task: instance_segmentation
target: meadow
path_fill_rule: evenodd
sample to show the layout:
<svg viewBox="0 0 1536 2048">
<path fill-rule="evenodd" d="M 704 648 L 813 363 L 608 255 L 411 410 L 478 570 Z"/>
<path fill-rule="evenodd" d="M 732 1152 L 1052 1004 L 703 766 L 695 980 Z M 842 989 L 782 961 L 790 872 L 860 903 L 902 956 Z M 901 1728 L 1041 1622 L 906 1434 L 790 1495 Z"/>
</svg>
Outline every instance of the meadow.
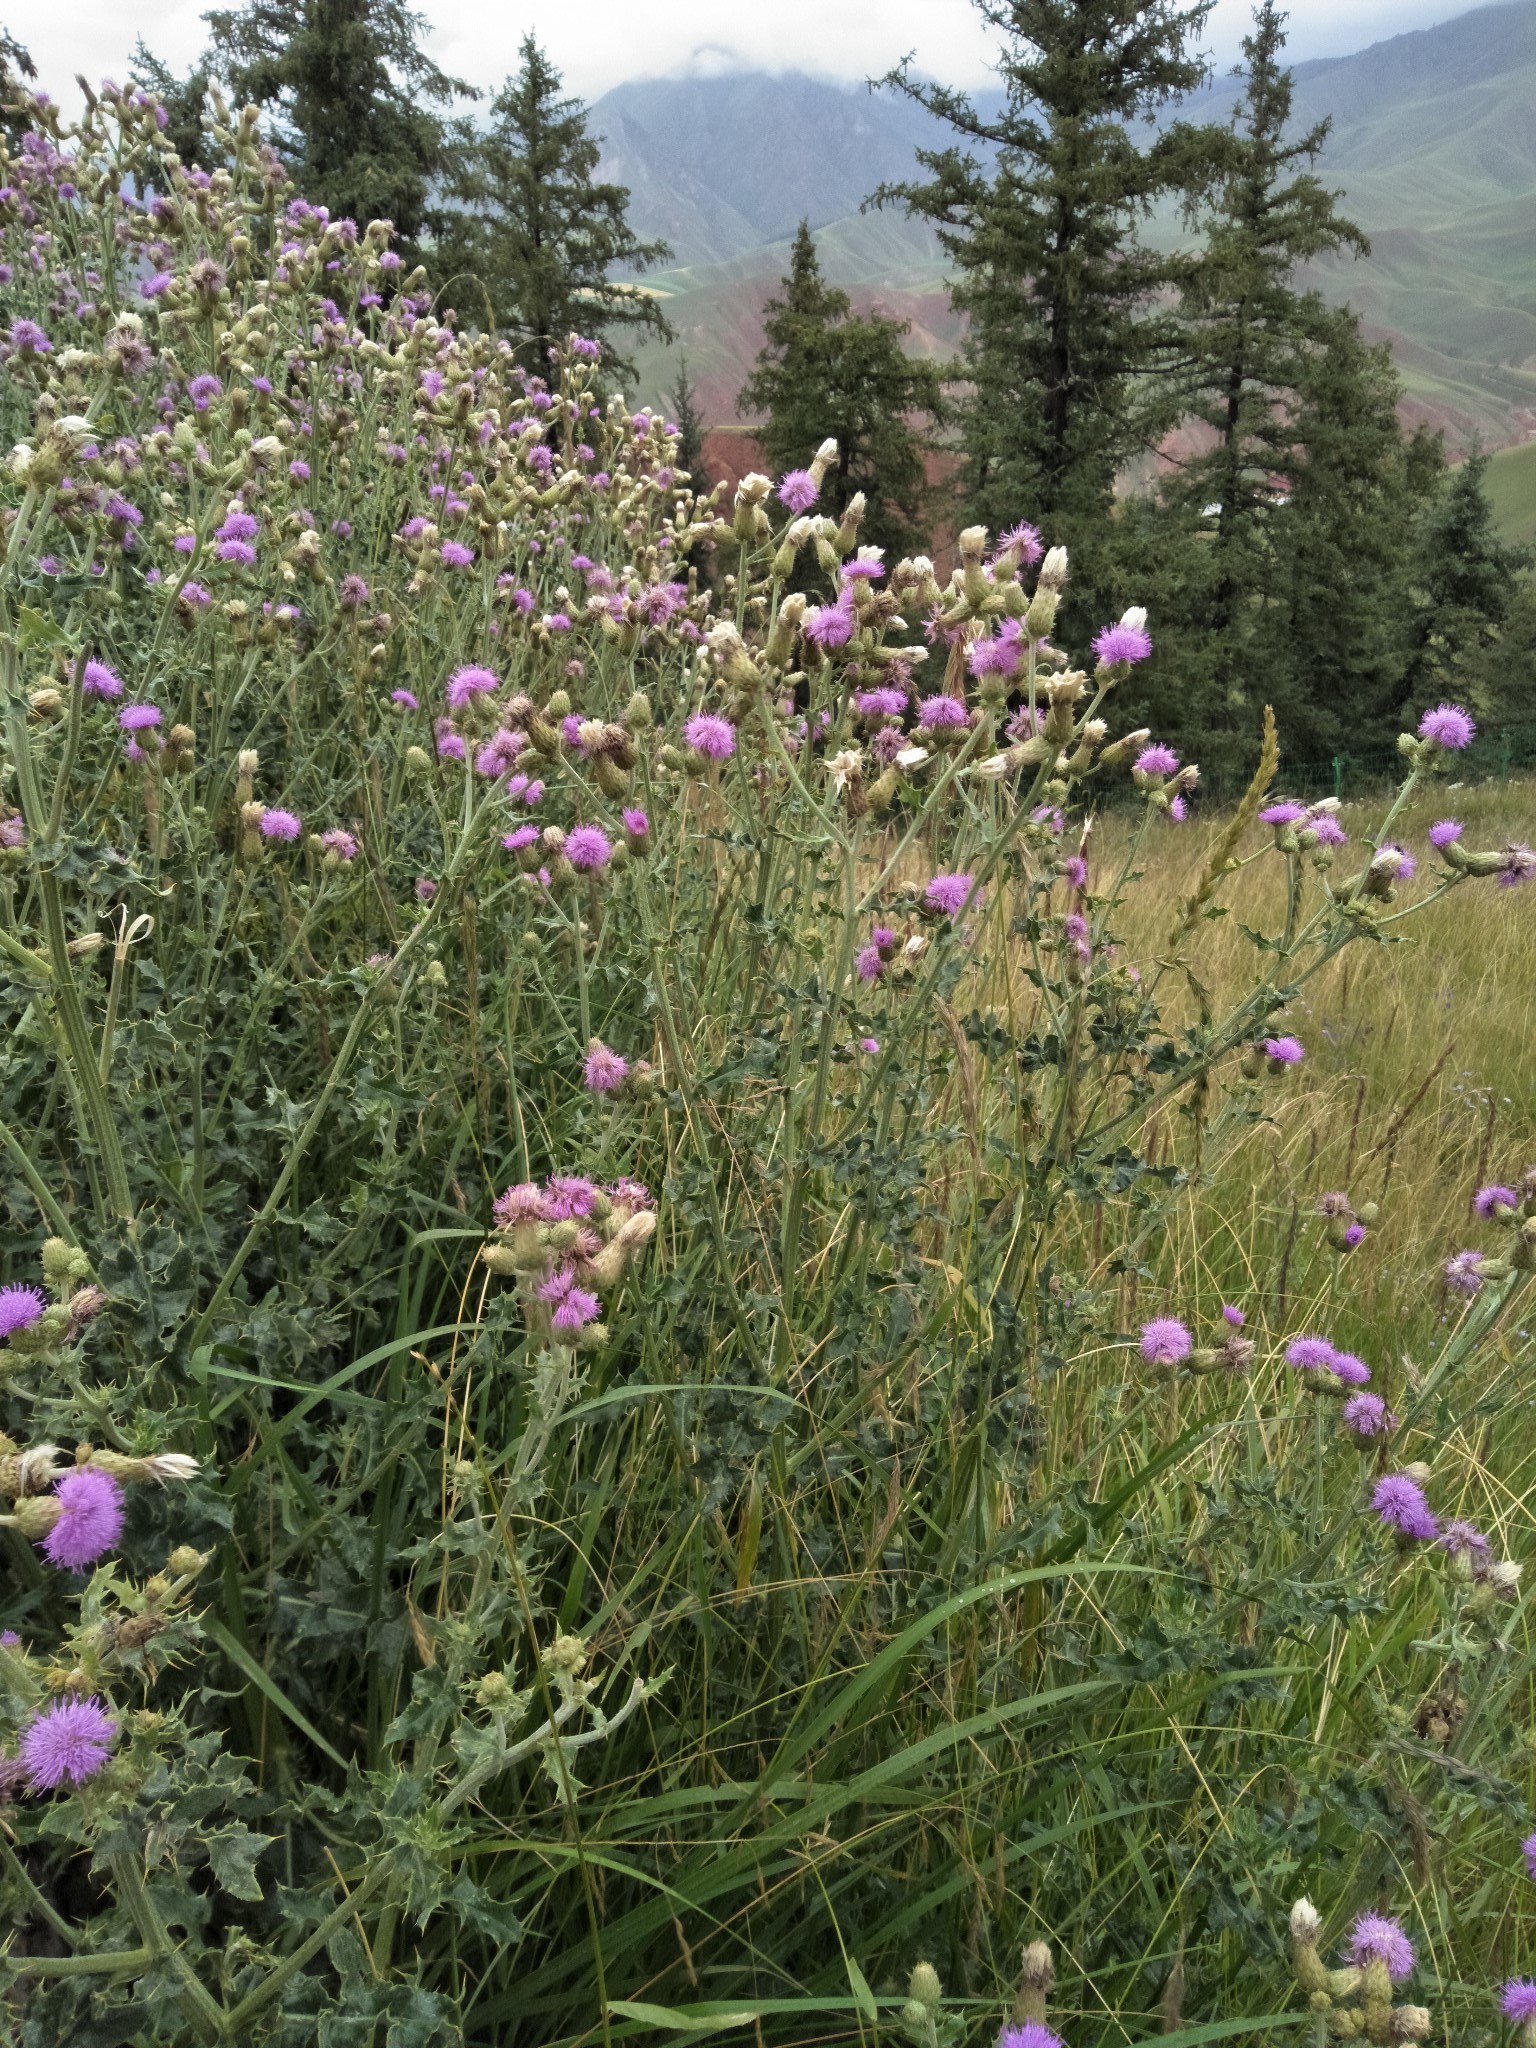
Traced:
<svg viewBox="0 0 1536 2048">
<path fill-rule="evenodd" d="M 667 421 L 610 388 L 598 344 L 573 334 L 543 363 L 444 319 L 378 223 L 334 222 L 291 190 L 252 113 L 220 117 L 230 171 L 187 173 L 145 94 L 105 90 L 74 129 L 44 102 L 6 170 L 0 884 L 4 1584 L 0 1642 L 0 2033 L 20 2044 L 536 2044 L 686 2040 L 1096 2043 L 1531 2035 L 1532 1647 L 1521 1594 L 1536 1441 L 1524 1423 L 1536 1230 L 1529 782 L 1458 783 L 1474 720 L 1457 705 L 1424 705 L 1375 804 L 1290 800 L 1279 733 L 1238 805 L 1202 805 L 1197 765 L 1115 720 L 1115 696 L 1158 635 L 1133 600 L 1082 649 L 1051 639 L 1071 562 L 1029 525 L 960 534 L 954 571 L 885 560 L 816 507 L 827 464 L 696 495 Z"/>
</svg>

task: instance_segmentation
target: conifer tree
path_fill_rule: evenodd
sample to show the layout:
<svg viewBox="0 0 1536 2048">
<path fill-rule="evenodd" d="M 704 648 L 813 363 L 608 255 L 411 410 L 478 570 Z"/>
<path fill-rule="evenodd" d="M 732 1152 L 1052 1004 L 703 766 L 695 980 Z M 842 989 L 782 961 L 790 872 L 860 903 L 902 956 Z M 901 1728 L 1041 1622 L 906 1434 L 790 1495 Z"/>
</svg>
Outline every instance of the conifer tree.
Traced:
<svg viewBox="0 0 1536 2048">
<path fill-rule="evenodd" d="M 940 372 L 936 365 L 909 357 L 902 345 L 909 325 L 878 314 L 854 316 L 848 294 L 826 283 L 808 224 L 801 220 L 780 292 L 765 308 L 763 348 L 737 403 L 742 412 L 764 416 L 756 435 L 765 462 L 777 472 L 806 467 L 824 438 L 836 437 L 839 457 L 823 483 L 819 509 L 837 517 L 856 493 L 863 492 L 868 507 L 860 537 L 895 554 L 924 543 L 930 495 L 924 456 L 931 443 L 923 422 L 937 424 L 946 409 Z"/>
<path fill-rule="evenodd" d="M 1263 0 L 1243 45 L 1245 85 L 1210 194 L 1188 210 L 1205 246 L 1186 277 L 1182 307 L 1196 364 L 1192 411 L 1212 439 L 1211 450 L 1188 463 L 1167 495 L 1209 518 L 1201 612 L 1209 642 L 1209 687 L 1248 725 L 1256 714 L 1241 694 L 1251 636 L 1263 614 L 1257 603 L 1272 567 L 1268 531 L 1277 510 L 1276 474 L 1288 475 L 1298 452 L 1293 400 L 1307 354 L 1337 335 L 1337 323 L 1317 294 L 1299 291 L 1294 280 L 1298 264 L 1348 248 L 1368 254 L 1365 236 L 1337 211 L 1336 198 L 1311 171 L 1330 129 L 1325 120 L 1299 136 L 1288 135 L 1293 82 L 1282 62 L 1284 19 L 1271 0 Z"/>
<path fill-rule="evenodd" d="M 1024 516 L 1045 522 L 1052 538 L 1079 545 L 1101 532 L 1119 468 L 1158 440 L 1180 409 L 1172 375 L 1181 364 L 1179 329 L 1159 298 L 1183 272 L 1184 259 L 1147 248 L 1137 227 L 1154 203 L 1194 191 L 1208 175 L 1220 132 L 1175 123 L 1154 131 L 1141 125 L 1201 82 L 1205 67 L 1191 47 L 1209 13 L 1209 0 L 975 0 L 981 14 L 1005 36 L 999 69 L 1007 93 L 1003 112 L 989 119 L 961 92 L 919 80 L 903 65 L 885 80 L 955 129 L 956 145 L 918 153 L 926 179 L 882 188 L 876 202 L 896 202 L 934 223 L 954 267 L 953 300 L 970 322 L 964 362 L 973 393 L 963 408 L 963 491 L 967 515 L 997 526 Z"/>
<path fill-rule="evenodd" d="M 670 331 L 655 299 L 612 275 L 617 266 L 641 273 L 670 254 L 664 242 L 642 242 L 627 222 L 628 188 L 595 178 L 601 149 L 587 129 L 587 110 L 579 99 L 562 97 L 560 75 L 529 33 L 522 41 L 520 70 L 506 81 L 490 107 L 490 125 L 463 158 L 451 182 L 452 206 L 442 219 L 440 269 L 478 279 L 498 325 L 510 334 L 526 367 L 544 373 L 551 346 L 573 330 L 597 338 L 641 334 L 670 340 Z M 608 367 L 626 374 L 631 366 L 612 353 Z"/>
<path fill-rule="evenodd" d="M 701 494 L 709 488 L 704 469 L 704 437 L 706 425 L 698 405 L 696 388 L 689 373 L 686 351 L 681 351 L 677 375 L 669 401 L 674 422 L 678 430 L 678 467 L 689 473 L 694 491 Z"/>
<path fill-rule="evenodd" d="M 0 26 L 0 131 L 11 145 L 17 143 L 26 125 L 23 117 L 8 110 L 27 83 L 36 79 L 36 65 L 29 52 L 4 28 Z"/>
<path fill-rule="evenodd" d="M 1412 715 L 1447 695 L 1470 701 L 1483 711 L 1510 709 L 1495 681 L 1505 665 L 1502 643 L 1507 625 L 1516 620 L 1521 574 L 1530 557 L 1500 540 L 1484 488 L 1488 457 L 1478 452 L 1446 473 L 1420 517 L 1412 589 L 1410 594 L 1409 657 L 1403 680 L 1401 710 Z"/>
<path fill-rule="evenodd" d="M 183 163 L 212 170 L 220 156 L 208 127 L 208 97 L 210 81 L 207 68 L 195 67 L 184 77 L 180 77 L 150 50 L 140 36 L 130 60 L 131 77 L 158 100 L 167 112 L 166 132 Z"/>
<path fill-rule="evenodd" d="M 375 218 L 391 219 L 407 256 L 419 254 L 434 186 L 452 170 L 456 129 L 443 112 L 459 94 L 473 96 L 471 88 L 441 72 L 420 47 L 428 23 L 401 0 L 247 0 L 241 9 L 215 9 L 206 17 L 213 36 L 207 64 L 240 103 L 254 102 L 277 112 L 277 135 L 304 198 L 361 224 Z"/>
</svg>

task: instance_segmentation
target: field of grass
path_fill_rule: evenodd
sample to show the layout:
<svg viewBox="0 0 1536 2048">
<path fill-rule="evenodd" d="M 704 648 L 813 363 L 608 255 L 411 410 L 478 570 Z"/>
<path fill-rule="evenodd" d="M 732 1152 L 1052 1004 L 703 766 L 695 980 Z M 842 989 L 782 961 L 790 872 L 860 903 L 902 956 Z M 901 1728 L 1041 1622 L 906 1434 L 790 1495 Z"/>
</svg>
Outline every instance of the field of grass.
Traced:
<svg viewBox="0 0 1536 2048">
<path fill-rule="evenodd" d="M 1521 546 L 1536 545 L 1536 441 L 1526 441 L 1514 447 L 1498 450 L 1491 458 L 1485 478 L 1485 488 L 1500 531 L 1506 541 Z"/>
</svg>

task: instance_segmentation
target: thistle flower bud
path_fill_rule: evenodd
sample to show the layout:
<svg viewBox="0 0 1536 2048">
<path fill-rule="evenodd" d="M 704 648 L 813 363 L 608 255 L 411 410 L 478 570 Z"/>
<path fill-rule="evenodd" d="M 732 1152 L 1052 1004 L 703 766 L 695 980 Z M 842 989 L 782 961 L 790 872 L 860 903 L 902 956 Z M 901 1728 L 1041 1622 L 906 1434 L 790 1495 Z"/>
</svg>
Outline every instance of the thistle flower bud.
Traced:
<svg viewBox="0 0 1536 2048">
<path fill-rule="evenodd" d="M 578 1636 L 563 1633 L 558 1635 L 545 1651 L 541 1660 L 547 1673 L 553 1676 L 574 1679 L 579 1675 L 586 1663 L 587 1649 L 583 1640 Z"/>
<path fill-rule="evenodd" d="M 961 531 L 957 544 L 962 562 L 980 562 L 985 556 L 988 539 L 988 528 L 978 524 Z"/>
<path fill-rule="evenodd" d="M 208 1561 L 208 1555 L 189 1545 L 180 1545 L 173 1549 L 167 1560 L 167 1568 L 176 1578 L 192 1578 L 200 1575 Z"/>
<path fill-rule="evenodd" d="M 811 477 L 819 490 L 824 480 L 827 469 L 838 457 L 838 444 L 835 438 L 827 437 L 820 445 L 808 466 Z"/>
<path fill-rule="evenodd" d="M 1289 1918 L 1289 1927 L 1292 1940 L 1299 1943 L 1315 1945 L 1321 1929 L 1321 1917 L 1310 1900 L 1304 1896 L 1293 1903 Z"/>
<path fill-rule="evenodd" d="M 1390 2022 L 1391 2038 L 1398 2042 L 1420 2042 L 1428 2039 L 1433 2027 L 1432 2016 L 1428 2008 L 1417 2006 L 1401 2006 L 1393 2009 Z"/>
<path fill-rule="evenodd" d="M 909 1998 L 933 2013 L 938 2010 L 942 1999 L 942 1986 L 937 1972 L 931 1963 L 924 1961 L 913 1966 L 909 1981 Z"/>
<path fill-rule="evenodd" d="M 1056 546 L 1048 550 L 1041 564 L 1037 586 L 1050 589 L 1058 589 L 1066 581 L 1068 572 L 1068 553 L 1064 546 Z"/>
</svg>

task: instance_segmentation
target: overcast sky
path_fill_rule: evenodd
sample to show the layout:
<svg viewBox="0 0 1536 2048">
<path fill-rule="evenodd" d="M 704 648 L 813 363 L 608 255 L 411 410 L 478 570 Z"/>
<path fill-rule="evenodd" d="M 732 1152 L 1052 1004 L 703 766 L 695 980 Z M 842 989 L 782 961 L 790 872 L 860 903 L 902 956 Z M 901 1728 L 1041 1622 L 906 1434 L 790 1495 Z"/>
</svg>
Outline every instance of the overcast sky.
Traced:
<svg viewBox="0 0 1536 2048">
<path fill-rule="evenodd" d="M 715 70 L 790 67 L 852 82 L 880 72 L 911 50 L 927 72 L 959 85 L 985 81 L 989 42 L 969 0 L 773 0 L 763 7 L 721 7 L 718 0 L 592 0 L 561 7 L 534 0 L 418 0 L 431 26 L 429 48 L 444 68 L 476 84 L 496 84 L 515 65 L 518 42 L 531 26 L 573 90 L 590 100 L 625 78 Z M 77 70 L 94 80 L 123 73 L 136 35 L 179 70 L 188 67 L 206 40 L 201 18 L 210 0 L 0 0 L 0 21 L 34 53 L 42 83 L 59 99 L 79 103 L 69 84 Z M 1466 11 L 1453 0 L 1291 0 L 1292 59 L 1346 53 L 1371 42 Z M 1215 57 L 1232 61 L 1250 12 L 1249 0 L 1219 0 L 1207 36 Z"/>
</svg>

